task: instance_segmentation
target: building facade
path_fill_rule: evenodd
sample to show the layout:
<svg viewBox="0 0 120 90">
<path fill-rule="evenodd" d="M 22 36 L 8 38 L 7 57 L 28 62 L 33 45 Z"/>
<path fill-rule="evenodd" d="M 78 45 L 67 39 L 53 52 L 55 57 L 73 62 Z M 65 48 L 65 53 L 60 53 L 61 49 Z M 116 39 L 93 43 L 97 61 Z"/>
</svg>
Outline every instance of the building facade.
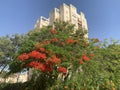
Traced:
<svg viewBox="0 0 120 90">
<path fill-rule="evenodd" d="M 16 73 L 17 74 L 14 74 L 6 78 L 0 77 L 0 83 L 13 83 L 22 82 L 22 83 L 27 81 L 28 77 L 27 73 L 20 74 Z"/>
<path fill-rule="evenodd" d="M 75 25 L 75 29 L 79 29 L 79 28 L 84 30 L 88 30 L 88 28 L 87 21 L 83 12 L 80 12 L 78 15 L 77 10 L 77 8 L 71 4 L 69 6 L 64 3 L 60 6 L 59 10 L 58 8 L 55 8 L 50 12 L 49 17 L 48 19 L 41 16 L 37 21 L 34 27 L 35 28 L 42 28 L 44 26 L 53 25 L 56 20 L 61 21 L 70 22 L 70 23 Z M 88 35 L 88 34 L 86 34 L 85 36 L 87 39 Z"/>
<path fill-rule="evenodd" d="M 46 17 L 41 16 L 37 21 L 35 25 L 34 24 L 34 28 L 42 28 L 44 26 L 48 26 L 49 24 L 49 19 L 45 18 Z"/>
</svg>

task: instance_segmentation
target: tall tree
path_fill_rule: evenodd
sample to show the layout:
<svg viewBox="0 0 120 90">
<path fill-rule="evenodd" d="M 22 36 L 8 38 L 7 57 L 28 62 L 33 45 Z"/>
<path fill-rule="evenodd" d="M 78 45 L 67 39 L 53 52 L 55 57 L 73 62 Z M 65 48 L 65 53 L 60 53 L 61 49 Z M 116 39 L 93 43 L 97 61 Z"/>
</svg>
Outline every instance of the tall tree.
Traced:
<svg viewBox="0 0 120 90">
<path fill-rule="evenodd" d="M 1 74 L 3 70 L 4 72 L 4 69 L 9 67 L 9 65 L 8 64 L 12 61 L 14 57 L 16 52 L 21 45 L 24 39 L 28 37 L 25 35 L 20 35 L 16 34 L 11 36 L 7 35 L 3 37 L 0 37 L 0 65 L 1 71 L 0 72 Z"/>
</svg>

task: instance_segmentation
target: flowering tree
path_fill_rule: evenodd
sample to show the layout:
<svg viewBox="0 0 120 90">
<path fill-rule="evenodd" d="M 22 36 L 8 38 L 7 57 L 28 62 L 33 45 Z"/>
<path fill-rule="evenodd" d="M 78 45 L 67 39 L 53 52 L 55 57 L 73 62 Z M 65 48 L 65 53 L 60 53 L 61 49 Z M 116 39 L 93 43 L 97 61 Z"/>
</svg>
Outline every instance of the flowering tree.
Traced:
<svg viewBox="0 0 120 90">
<path fill-rule="evenodd" d="M 88 39 L 84 38 L 84 36 L 87 32 L 84 30 L 76 30 L 76 32 L 72 32 L 74 31 L 74 26 L 64 22 L 56 22 L 55 24 L 55 28 L 53 29 L 50 27 L 45 27 L 39 30 L 39 29 L 34 30 L 28 33 L 29 38 L 25 41 L 18 51 L 15 59 L 10 66 L 10 70 L 16 72 L 21 70 L 25 68 L 27 69 L 31 68 L 33 70 L 32 83 L 37 83 L 33 86 L 35 87 L 31 90 L 34 90 L 34 88 L 43 90 L 47 88 L 51 88 L 51 90 L 64 90 L 62 89 L 68 90 L 72 89 L 79 90 L 106 90 L 104 89 L 108 87 L 104 87 L 101 85 L 105 85 L 107 79 L 108 81 L 110 77 L 108 68 L 109 66 L 105 63 L 108 61 L 104 61 L 105 56 L 107 55 L 106 53 L 106 49 L 100 46 L 99 45 L 99 40 L 94 38 L 95 39 Z M 19 67 L 15 71 L 15 66 Z M 105 59 L 108 60 L 112 57 Z M 107 49 L 107 50 L 111 50 L 109 49 Z"/>
</svg>

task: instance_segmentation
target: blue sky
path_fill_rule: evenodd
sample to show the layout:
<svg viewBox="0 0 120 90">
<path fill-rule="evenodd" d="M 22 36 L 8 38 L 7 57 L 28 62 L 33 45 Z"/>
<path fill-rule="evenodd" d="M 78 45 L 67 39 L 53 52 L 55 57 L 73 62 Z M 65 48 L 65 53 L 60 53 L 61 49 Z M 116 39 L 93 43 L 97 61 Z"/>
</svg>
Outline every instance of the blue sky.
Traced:
<svg viewBox="0 0 120 90">
<path fill-rule="evenodd" d="M 19 33 L 19 34 L 26 33 L 33 29 L 36 21 L 40 16 L 44 16 L 48 18 L 49 14 L 50 11 L 55 7 L 59 8 L 59 6 L 63 3 L 69 4 L 73 4 L 77 8 L 78 14 L 80 11 L 84 12 L 88 22 L 89 32 L 89 37 L 92 38 L 98 38 L 101 40 L 105 39 L 106 38 L 110 39 L 111 37 L 117 40 L 120 40 L 120 4 L 120 0 L 0 0 L 0 36 L 4 36 L 8 34 L 12 34 Z"/>
</svg>

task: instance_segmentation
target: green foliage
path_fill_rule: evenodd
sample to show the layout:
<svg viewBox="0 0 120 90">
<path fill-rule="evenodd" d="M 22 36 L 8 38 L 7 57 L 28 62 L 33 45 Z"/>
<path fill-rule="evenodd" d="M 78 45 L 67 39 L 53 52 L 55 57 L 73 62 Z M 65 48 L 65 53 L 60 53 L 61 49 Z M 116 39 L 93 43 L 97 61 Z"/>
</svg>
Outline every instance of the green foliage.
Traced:
<svg viewBox="0 0 120 90">
<path fill-rule="evenodd" d="M 35 42 L 31 40 L 27 40 L 26 42 L 25 40 L 19 49 L 18 52 L 19 54 L 26 53 L 27 53 L 33 50 L 34 48 Z"/>
<path fill-rule="evenodd" d="M 41 29 L 37 29 L 29 32 L 28 35 L 29 36 L 22 44 L 16 53 L 14 60 L 10 65 L 10 72 L 18 72 L 23 69 L 26 68 L 30 68 L 25 66 L 27 64 L 32 61 L 35 61 L 36 59 L 30 59 L 23 61 L 18 60 L 17 57 L 22 54 L 25 53 L 29 55 L 34 50 L 38 51 L 40 48 L 44 48 L 45 50 L 50 52 L 44 52 L 47 58 L 46 60 L 41 62 L 44 63 L 54 55 L 61 59 L 61 63 L 53 65 L 52 68 L 53 68 L 52 72 L 42 72 L 42 71 L 37 69 L 37 70 L 33 68 L 33 75 L 31 81 L 28 81 L 28 84 L 27 89 L 30 90 L 119 90 L 120 88 L 120 45 L 115 43 L 108 45 L 105 40 L 104 43 L 100 43 L 98 39 L 86 39 L 85 40 L 84 35 L 88 33 L 86 30 L 82 30 L 80 29 L 75 32 L 73 31 L 74 29 L 74 25 L 71 25 L 65 22 L 56 22 L 55 24 L 55 28 L 51 30 L 51 27 L 45 27 Z M 58 69 L 59 66 L 63 66 L 67 68 L 68 69 L 66 74 L 59 73 L 57 69 Z M 38 45 L 37 50 L 35 46 L 37 43 Z"/>
<path fill-rule="evenodd" d="M 22 63 L 16 60 L 15 60 L 11 62 L 10 61 L 9 68 L 11 71 L 8 73 L 15 73 L 19 72 L 23 69 L 21 65 Z M 15 69 L 15 67 L 16 67 L 16 68 Z"/>
<path fill-rule="evenodd" d="M 27 36 L 26 35 L 22 35 L 14 34 L 16 35 L 9 36 L 9 35 L 2 37 L 0 37 L 0 67 L 1 69 L 0 74 L 4 74 L 3 71 L 4 73 L 5 69 L 9 67 L 9 65 L 8 67 L 9 63 L 13 63 L 10 61 L 13 61 L 16 57 L 16 53 L 18 49 L 22 44 L 25 39 L 27 39 Z M 18 65 L 20 65 L 19 63 Z"/>
<path fill-rule="evenodd" d="M 0 86 L 0 90 L 25 90 L 26 88 L 25 84 L 19 83 L 12 84 L 8 83 L 7 84 L 5 83 L 1 83 Z"/>
</svg>

